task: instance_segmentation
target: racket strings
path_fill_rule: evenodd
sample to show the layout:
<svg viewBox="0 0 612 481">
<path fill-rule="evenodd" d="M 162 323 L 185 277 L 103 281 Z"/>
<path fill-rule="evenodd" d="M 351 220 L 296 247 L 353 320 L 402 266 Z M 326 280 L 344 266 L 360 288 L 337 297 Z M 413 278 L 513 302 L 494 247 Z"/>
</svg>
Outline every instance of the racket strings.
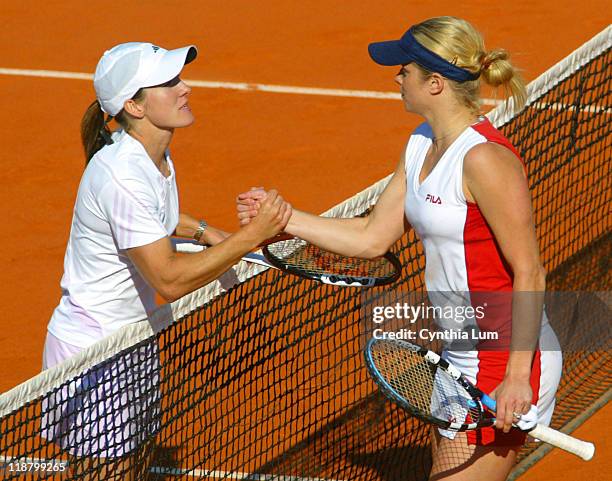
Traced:
<svg viewBox="0 0 612 481">
<path fill-rule="evenodd" d="M 373 361 L 381 375 L 394 390 L 408 402 L 411 406 L 424 413 L 431 414 L 431 401 L 434 390 L 435 367 L 426 361 L 418 354 L 409 350 L 401 350 L 380 342 L 374 345 L 371 352 Z"/>
<path fill-rule="evenodd" d="M 395 343 L 381 341 L 374 344 L 371 351 L 373 361 L 381 375 L 392 388 L 416 411 L 425 417 L 432 417 L 446 423 L 457 423 L 464 424 L 478 423 L 482 417 L 482 413 L 479 403 L 474 403 L 469 393 L 444 370 L 429 362 L 418 353 L 407 348 L 399 349 Z"/>
<path fill-rule="evenodd" d="M 395 268 L 388 260 L 383 257 L 372 259 L 363 259 L 344 256 L 327 251 L 298 238 L 295 238 L 267 245 L 268 252 L 288 266 L 314 274 L 330 273 L 354 277 L 391 277 L 395 272 Z"/>
<path fill-rule="evenodd" d="M 431 407 L 432 415 L 437 418 L 452 423 L 468 424 L 479 423 L 482 417 L 482 411 L 479 403 L 474 402 L 473 398 L 465 389 L 443 370 L 439 368 L 434 381 L 435 387 L 432 397 Z"/>
</svg>

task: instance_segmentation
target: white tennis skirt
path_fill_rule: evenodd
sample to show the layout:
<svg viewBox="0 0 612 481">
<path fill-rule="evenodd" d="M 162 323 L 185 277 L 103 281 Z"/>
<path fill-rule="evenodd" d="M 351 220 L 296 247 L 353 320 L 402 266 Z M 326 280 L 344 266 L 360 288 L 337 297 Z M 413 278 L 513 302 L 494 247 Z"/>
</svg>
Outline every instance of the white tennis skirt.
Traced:
<svg viewBox="0 0 612 481">
<path fill-rule="evenodd" d="M 74 456 L 93 456 L 97 458 L 112 458 L 124 456 L 137 449 L 152 438 L 160 430 L 160 395 L 159 390 L 160 372 L 158 347 L 156 343 L 147 343 L 103 362 L 85 372 L 77 378 L 66 382 L 43 398 L 41 405 L 41 436 L 57 444 Z M 47 333 L 43 357 L 43 369 L 47 369 L 80 352 L 82 348 L 68 344 Z"/>
</svg>

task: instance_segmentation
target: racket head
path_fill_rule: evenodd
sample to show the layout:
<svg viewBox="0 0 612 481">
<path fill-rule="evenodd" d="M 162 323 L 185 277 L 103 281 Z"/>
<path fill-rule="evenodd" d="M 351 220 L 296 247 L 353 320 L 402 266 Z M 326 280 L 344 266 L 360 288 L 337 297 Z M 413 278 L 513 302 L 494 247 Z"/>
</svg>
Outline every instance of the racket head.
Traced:
<svg viewBox="0 0 612 481">
<path fill-rule="evenodd" d="M 281 270 L 304 278 L 332 285 L 356 287 L 370 287 L 391 284 L 399 279 L 402 267 L 396 256 L 389 252 L 382 256 L 371 259 L 366 259 L 342 256 L 323 249 L 294 236 L 293 238 L 286 238 L 267 244 L 262 251 L 269 263 Z"/>
<path fill-rule="evenodd" d="M 485 410 L 480 400 L 481 393 L 455 368 L 437 354 L 424 348 L 399 339 L 386 339 L 370 338 L 364 352 L 366 365 L 373 379 L 387 397 L 412 415 L 426 422 L 431 423 L 445 429 L 456 431 L 464 431 L 492 425 L 495 420 Z"/>
</svg>

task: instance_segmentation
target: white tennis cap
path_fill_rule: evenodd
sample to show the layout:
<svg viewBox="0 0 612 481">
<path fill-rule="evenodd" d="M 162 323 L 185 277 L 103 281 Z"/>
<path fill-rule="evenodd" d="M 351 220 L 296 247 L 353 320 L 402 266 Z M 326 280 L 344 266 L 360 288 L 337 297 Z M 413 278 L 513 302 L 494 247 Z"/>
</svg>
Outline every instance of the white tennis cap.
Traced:
<svg viewBox="0 0 612 481">
<path fill-rule="evenodd" d="M 103 111 L 110 115 L 114 116 L 122 110 L 125 101 L 133 97 L 139 89 L 162 84 L 171 80 L 179 74 L 184 66 L 196 58 L 198 50 L 193 45 L 173 50 L 167 50 L 150 43 L 136 42 L 131 42 L 118 45 L 105 52 L 98 63 L 94 76 L 94 86 L 97 98 Z"/>
</svg>

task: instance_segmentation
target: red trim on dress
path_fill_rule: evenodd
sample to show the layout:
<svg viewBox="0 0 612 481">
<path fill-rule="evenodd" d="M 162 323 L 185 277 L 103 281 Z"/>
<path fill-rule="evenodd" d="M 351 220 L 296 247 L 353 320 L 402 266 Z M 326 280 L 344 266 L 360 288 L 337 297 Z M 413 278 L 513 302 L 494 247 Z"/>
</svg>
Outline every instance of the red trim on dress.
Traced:
<svg viewBox="0 0 612 481">
<path fill-rule="evenodd" d="M 495 343 L 496 350 L 483 344 L 479 345 L 476 384 L 483 392 L 490 393 L 497 387 L 504 377 L 509 354 L 509 344 L 511 336 L 511 293 L 513 285 L 513 274 L 499 247 L 491 230 L 477 204 L 467 201 L 467 212 L 463 236 L 468 287 L 473 306 L 481 306 L 487 302 L 486 317 L 477 323 L 481 330 L 495 331 L 499 333 L 500 341 Z M 482 445 L 515 446 L 524 444 L 526 434 L 514 428 L 508 433 L 490 427 L 467 432 L 468 444 Z M 508 148 L 520 159 L 518 152 L 511 143 L 486 119 L 471 127 L 490 142 L 496 143 Z M 541 369 L 540 354 L 539 350 L 535 353 L 530 382 L 533 390 L 534 404 L 538 399 Z"/>
</svg>

